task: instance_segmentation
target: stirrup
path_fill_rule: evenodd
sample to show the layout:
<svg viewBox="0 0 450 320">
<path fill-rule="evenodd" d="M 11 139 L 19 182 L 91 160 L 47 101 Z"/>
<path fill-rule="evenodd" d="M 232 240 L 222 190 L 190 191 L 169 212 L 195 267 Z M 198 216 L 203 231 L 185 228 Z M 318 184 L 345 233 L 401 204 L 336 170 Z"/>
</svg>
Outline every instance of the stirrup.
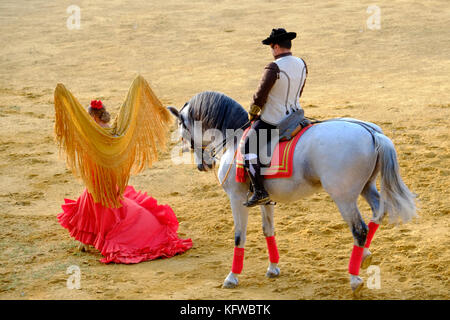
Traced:
<svg viewBox="0 0 450 320">
<path fill-rule="evenodd" d="M 249 200 L 248 197 L 249 193 L 247 193 L 247 201 L 243 203 L 244 206 L 249 207 L 253 207 L 259 205 L 266 205 L 271 203 L 272 202 L 270 199 L 269 195 L 261 199 L 253 200 L 253 202 L 252 203 L 250 198 Z M 257 195 L 253 194 L 252 198 L 256 196 Z"/>
</svg>

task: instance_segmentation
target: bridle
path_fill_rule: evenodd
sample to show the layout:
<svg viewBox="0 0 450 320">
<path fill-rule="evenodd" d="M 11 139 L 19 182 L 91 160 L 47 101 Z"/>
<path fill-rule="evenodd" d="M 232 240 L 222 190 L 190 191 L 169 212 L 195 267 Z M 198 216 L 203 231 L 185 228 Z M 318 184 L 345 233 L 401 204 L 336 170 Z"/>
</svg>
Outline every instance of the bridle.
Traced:
<svg viewBox="0 0 450 320">
<path fill-rule="evenodd" d="M 195 146 L 193 136 L 190 131 L 185 124 L 183 117 L 182 118 L 181 113 L 185 107 L 190 103 L 186 102 L 179 112 L 180 114 L 180 119 L 179 121 L 183 128 L 185 130 L 189 133 L 190 139 L 190 147 L 194 152 L 201 149 L 203 152 L 209 147 L 202 144 L 202 146 Z M 209 154 L 212 159 L 219 160 L 216 156 L 227 144 L 233 137 L 234 140 L 235 134 L 234 134 L 224 139 L 223 139 L 222 143 L 220 143 L 216 146 L 212 147 L 211 150 Z M 244 125 L 237 129 L 237 130 L 244 129 L 244 130 L 250 125 L 250 121 L 247 121 Z M 219 147 L 218 151 L 216 148 L 218 148 Z"/>
<path fill-rule="evenodd" d="M 222 142 L 215 146 L 211 147 L 211 150 L 206 150 L 211 146 L 207 146 L 203 145 L 199 146 L 195 146 L 193 136 L 190 131 L 187 127 L 182 118 L 180 121 L 184 131 L 185 130 L 190 134 L 190 149 L 195 152 L 201 150 L 202 154 L 207 151 L 210 158 L 218 161 L 221 159 L 217 158 L 218 153 L 224 149 L 231 139 L 235 139 L 236 133 L 229 136 L 222 140 Z M 236 148 L 233 159 L 230 163 L 229 167 L 227 170 L 224 180 L 221 183 L 215 170 L 213 170 L 220 186 L 227 180 L 231 167 L 237 155 L 238 148 Z M 236 130 L 237 131 L 241 129 L 245 130 L 251 123 L 249 120 L 245 124 Z M 180 113 L 181 112 L 188 103 L 187 103 L 180 109 Z M 215 162 L 213 162 L 213 169 L 214 169 Z M 183 137 L 180 138 L 183 139 Z"/>
</svg>

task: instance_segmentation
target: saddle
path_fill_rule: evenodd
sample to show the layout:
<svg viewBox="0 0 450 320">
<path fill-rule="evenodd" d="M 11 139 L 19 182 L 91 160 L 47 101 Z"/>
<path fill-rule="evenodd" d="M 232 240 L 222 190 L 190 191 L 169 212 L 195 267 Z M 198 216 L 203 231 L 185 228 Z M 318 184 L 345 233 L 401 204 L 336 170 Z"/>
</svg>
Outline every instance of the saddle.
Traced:
<svg viewBox="0 0 450 320">
<path fill-rule="evenodd" d="M 277 127 L 279 134 L 271 139 L 266 145 L 260 147 L 260 155 L 266 156 L 268 161 L 261 161 L 261 167 L 270 167 L 271 163 L 270 160 L 272 157 L 274 150 L 279 142 L 291 140 L 294 137 L 304 128 L 313 123 L 309 119 L 305 118 L 303 109 L 292 110 L 292 111 L 289 115 L 278 124 Z"/>
<path fill-rule="evenodd" d="M 292 175 L 293 167 L 293 156 L 296 144 L 305 131 L 309 129 L 314 123 L 303 117 L 303 110 L 298 110 L 292 113 L 278 125 L 279 134 L 275 137 L 265 146 L 261 146 L 260 157 L 261 168 L 265 179 L 278 178 L 288 178 Z M 235 178 L 237 182 L 246 182 L 246 173 L 244 169 L 244 162 L 242 152 L 246 135 L 250 127 L 245 130 L 238 147 L 236 158 L 236 176 Z"/>
<path fill-rule="evenodd" d="M 281 121 L 278 126 L 279 134 L 279 140 L 282 141 L 289 140 L 295 136 L 301 129 L 307 126 L 313 122 L 304 117 L 304 113 L 303 109 L 292 110 L 294 111 L 290 115 Z"/>
<path fill-rule="evenodd" d="M 293 138 L 287 141 L 281 141 L 274 147 L 273 155 L 270 160 L 270 164 L 261 168 L 261 172 L 264 176 L 265 179 L 282 178 L 288 178 L 292 176 L 293 170 L 293 158 L 295 147 L 304 132 L 305 132 L 314 125 L 311 124 L 299 130 L 301 131 Z M 238 148 L 236 156 L 236 182 L 246 182 L 246 172 L 244 168 L 244 163 L 243 156 Z"/>
</svg>

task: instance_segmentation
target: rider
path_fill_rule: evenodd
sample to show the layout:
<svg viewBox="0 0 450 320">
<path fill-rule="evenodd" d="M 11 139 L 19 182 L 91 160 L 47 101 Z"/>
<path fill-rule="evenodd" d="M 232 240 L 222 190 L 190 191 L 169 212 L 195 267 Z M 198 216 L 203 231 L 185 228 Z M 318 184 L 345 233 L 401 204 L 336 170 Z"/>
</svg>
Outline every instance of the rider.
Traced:
<svg viewBox="0 0 450 320">
<path fill-rule="evenodd" d="M 292 56 L 291 49 L 291 40 L 297 37 L 295 32 L 288 32 L 282 28 L 277 29 L 273 29 L 269 37 L 261 42 L 265 45 L 269 45 L 275 60 L 266 66 L 257 90 L 253 96 L 253 100 L 249 112 L 249 119 L 252 123 L 251 129 L 246 137 L 244 148 L 244 166 L 250 177 L 254 191 L 252 196 L 244 205 L 248 207 L 269 203 L 270 201 L 269 195 L 265 189 L 263 183 L 263 178 L 261 174 L 260 150 L 259 141 L 263 132 L 267 134 L 268 140 L 265 141 L 270 141 L 270 131 L 277 128 L 277 125 L 290 114 L 294 111 L 303 111 L 300 106 L 299 101 L 307 76 L 307 70 L 306 63 L 300 58 Z M 257 148 L 251 149 L 250 144 L 254 139 L 256 134 Z"/>
</svg>

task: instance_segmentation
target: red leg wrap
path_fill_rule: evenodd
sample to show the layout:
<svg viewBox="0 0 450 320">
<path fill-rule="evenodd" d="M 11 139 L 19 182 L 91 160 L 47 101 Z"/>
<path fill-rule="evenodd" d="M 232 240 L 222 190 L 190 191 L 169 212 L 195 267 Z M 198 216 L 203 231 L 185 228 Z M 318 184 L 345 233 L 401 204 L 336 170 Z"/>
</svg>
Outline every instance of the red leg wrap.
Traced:
<svg viewBox="0 0 450 320">
<path fill-rule="evenodd" d="M 371 221 L 368 226 L 369 228 L 366 240 L 365 247 L 365 248 L 369 248 L 370 245 L 374 235 L 379 226 L 379 224 L 377 224 Z"/>
<path fill-rule="evenodd" d="M 269 261 L 272 263 L 278 263 L 279 259 L 279 255 L 276 244 L 275 237 L 273 236 L 269 237 L 266 237 L 266 240 L 268 249 L 269 257 Z"/>
<path fill-rule="evenodd" d="M 241 273 L 243 268 L 244 252 L 244 248 L 240 248 L 236 247 L 234 249 L 234 255 L 233 259 L 232 270 L 230 270 L 234 273 L 239 274 Z"/>
<path fill-rule="evenodd" d="M 354 245 L 351 256 L 349 264 L 349 273 L 353 275 L 359 275 L 360 266 L 362 261 L 363 253 L 364 248 Z"/>
</svg>

